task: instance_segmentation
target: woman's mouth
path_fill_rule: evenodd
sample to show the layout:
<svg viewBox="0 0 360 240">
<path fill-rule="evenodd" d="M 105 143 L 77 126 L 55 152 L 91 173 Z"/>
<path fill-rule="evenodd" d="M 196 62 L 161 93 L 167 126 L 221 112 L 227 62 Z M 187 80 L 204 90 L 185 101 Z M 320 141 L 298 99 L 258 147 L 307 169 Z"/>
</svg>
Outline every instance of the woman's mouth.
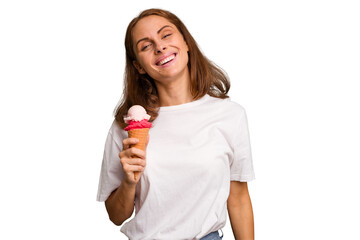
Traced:
<svg viewBox="0 0 360 240">
<path fill-rule="evenodd" d="M 169 64 L 175 59 L 176 55 L 175 53 L 173 54 L 172 54 L 164 58 L 163 58 L 156 62 L 156 65 L 159 66 L 167 66 Z"/>
</svg>

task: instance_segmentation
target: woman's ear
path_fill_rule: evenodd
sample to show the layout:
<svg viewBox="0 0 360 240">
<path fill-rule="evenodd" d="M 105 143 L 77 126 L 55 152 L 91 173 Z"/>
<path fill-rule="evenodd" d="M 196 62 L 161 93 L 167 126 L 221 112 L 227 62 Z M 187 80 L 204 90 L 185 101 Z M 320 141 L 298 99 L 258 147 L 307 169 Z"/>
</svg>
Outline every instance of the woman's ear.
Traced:
<svg viewBox="0 0 360 240">
<path fill-rule="evenodd" d="M 146 72 L 137 61 L 135 61 L 134 59 L 133 64 L 140 74 L 146 74 Z"/>
</svg>

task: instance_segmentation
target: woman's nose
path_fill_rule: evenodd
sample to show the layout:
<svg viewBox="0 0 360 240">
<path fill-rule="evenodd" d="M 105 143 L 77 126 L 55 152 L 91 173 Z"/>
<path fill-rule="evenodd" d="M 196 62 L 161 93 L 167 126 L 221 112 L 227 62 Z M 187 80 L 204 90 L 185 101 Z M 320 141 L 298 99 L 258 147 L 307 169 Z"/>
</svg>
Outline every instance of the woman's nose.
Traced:
<svg viewBox="0 0 360 240">
<path fill-rule="evenodd" d="M 162 45 L 156 45 L 156 53 L 162 53 L 165 49 L 166 51 L 166 46 Z"/>
</svg>

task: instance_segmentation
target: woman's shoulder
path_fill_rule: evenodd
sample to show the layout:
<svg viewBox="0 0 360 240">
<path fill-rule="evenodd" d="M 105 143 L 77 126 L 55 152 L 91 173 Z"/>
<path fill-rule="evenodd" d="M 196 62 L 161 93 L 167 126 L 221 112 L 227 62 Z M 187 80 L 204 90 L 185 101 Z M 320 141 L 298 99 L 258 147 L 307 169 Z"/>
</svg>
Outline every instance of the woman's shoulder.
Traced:
<svg viewBox="0 0 360 240">
<path fill-rule="evenodd" d="M 242 105 L 237 102 L 232 100 L 231 97 L 225 98 L 225 99 L 209 96 L 209 103 L 213 105 L 213 107 L 218 109 L 223 112 L 237 116 L 244 115 L 245 113 L 245 109 Z"/>
<path fill-rule="evenodd" d="M 109 132 L 109 133 L 116 142 L 122 142 L 122 139 L 125 139 L 127 136 L 127 134 L 125 130 L 121 128 L 118 122 L 114 119 L 110 127 Z"/>
</svg>

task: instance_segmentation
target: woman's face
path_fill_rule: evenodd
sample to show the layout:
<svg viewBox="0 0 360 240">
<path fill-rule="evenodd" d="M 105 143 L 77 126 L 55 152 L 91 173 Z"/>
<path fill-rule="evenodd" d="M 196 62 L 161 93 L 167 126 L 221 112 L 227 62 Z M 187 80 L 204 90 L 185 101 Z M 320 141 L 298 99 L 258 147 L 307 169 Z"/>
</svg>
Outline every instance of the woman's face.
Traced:
<svg viewBox="0 0 360 240">
<path fill-rule="evenodd" d="M 172 80 L 178 79 L 184 76 L 189 77 L 189 71 L 187 66 L 188 62 L 188 47 L 182 35 L 175 26 L 165 18 L 157 16 L 149 16 L 140 20 L 133 29 L 132 34 L 134 49 L 137 61 L 133 62 L 140 74 L 148 74 L 155 80 L 162 82 L 168 82 Z"/>
</svg>

